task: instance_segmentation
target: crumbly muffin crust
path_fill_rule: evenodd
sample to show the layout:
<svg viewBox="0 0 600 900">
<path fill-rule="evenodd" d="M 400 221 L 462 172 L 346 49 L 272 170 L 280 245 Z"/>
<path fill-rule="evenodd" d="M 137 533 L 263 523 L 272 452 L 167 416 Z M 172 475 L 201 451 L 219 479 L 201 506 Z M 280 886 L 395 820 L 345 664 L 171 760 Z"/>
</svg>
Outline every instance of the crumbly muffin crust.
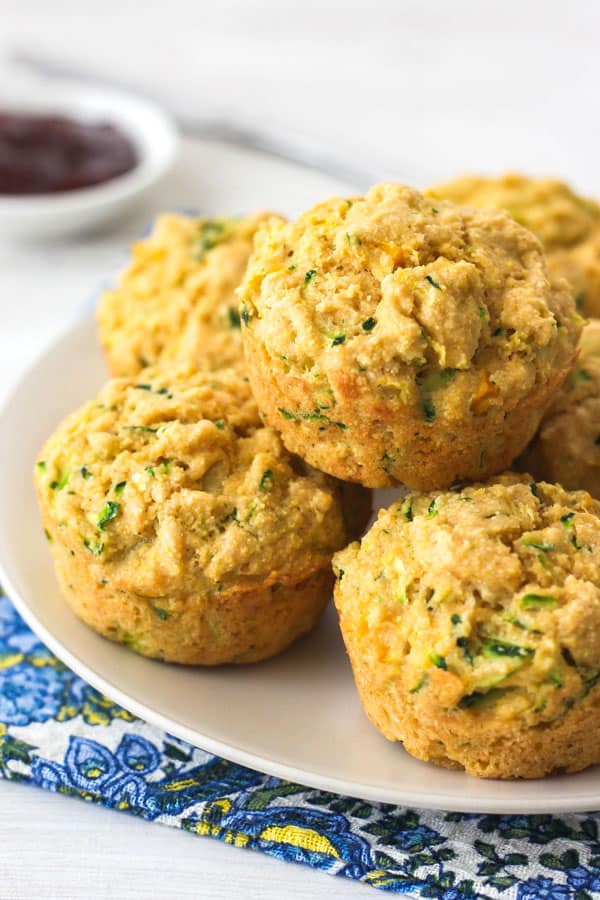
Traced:
<svg viewBox="0 0 600 900">
<path fill-rule="evenodd" d="M 400 740 L 414 756 L 485 777 L 540 777 L 556 770 L 576 771 L 600 760 L 600 504 L 584 492 L 568 492 L 556 485 L 531 482 L 528 477 L 509 474 L 488 482 L 441 494 L 411 495 L 379 513 L 378 520 L 365 537 L 334 556 L 335 602 L 362 703 L 373 724 L 390 740 Z"/>
<path fill-rule="evenodd" d="M 530 439 L 548 402 L 565 377 L 573 359 L 580 325 L 566 281 L 550 283 L 539 242 L 505 213 L 461 207 L 442 201 L 434 203 L 410 188 L 394 184 L 375 185 L 364 197 L 328 200 L 305 213 L 293 224 L 271 219 L 260 229 L 244 281 L 240 289 L 242 332 L 251 383 L 264 418 L 281 432 L 286 446 L 329 474 L 377 488 L 400 482 L 418 489 L 442 488 L 457 480 L 482 478 L 507 467 Z"/>
</svg>

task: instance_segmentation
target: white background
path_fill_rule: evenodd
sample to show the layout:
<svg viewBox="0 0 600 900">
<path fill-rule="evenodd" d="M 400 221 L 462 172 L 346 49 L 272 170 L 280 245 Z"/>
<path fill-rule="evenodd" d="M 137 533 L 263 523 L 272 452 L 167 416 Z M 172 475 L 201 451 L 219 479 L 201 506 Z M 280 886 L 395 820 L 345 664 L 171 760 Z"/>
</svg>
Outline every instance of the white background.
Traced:
<svg viewBox="0 0 600 900">
<path fill-rule="evenodd" d="M 131 0 L 0 0 L 0 89 L 10 84 L 10 51 L 40 52 L 66 65 L 88 69 L 146 91 L 183 114 L 207 117 L 219 116 L 323 146 L 356 168 L 421 184 L 469 170 L 493 172 L 513 168 L 565 177 L 583 191 L 600 194 L 600 3 L 577 0 L 566 2 L 454 0 L 447 2 L 373 0 L 367 3 L 270 0 L 135 2 Z M 3 900 L 190 897 L 355 897 L 370 889 L 218 844 L 24 787 L 0 782 L 0 896 Z M 133 217 L 116 233 L 54 246 L 18 246 L 0 234 L 0 394 L 36 351 L 81 307 L 101 276 L 119 263 L 123 246 L 136 231 L 141 219 Z"/>
</svg>

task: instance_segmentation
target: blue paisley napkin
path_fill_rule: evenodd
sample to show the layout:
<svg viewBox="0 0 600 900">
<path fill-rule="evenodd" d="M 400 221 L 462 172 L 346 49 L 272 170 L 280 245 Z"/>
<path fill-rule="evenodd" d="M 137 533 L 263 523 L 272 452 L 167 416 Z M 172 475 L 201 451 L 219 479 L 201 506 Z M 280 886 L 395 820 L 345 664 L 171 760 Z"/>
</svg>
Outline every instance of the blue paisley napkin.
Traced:
<svg viewBox="0 0 600 900">
<path fill-rule="evenodd" d="M 142 721 L 97 692 L 52 655 L 25 624 L 6 596 L 0 596 L 0 778 L 25 782 L 188 831 L 360 881 L 386 891 L 447 900 L 475 897 L 562 900 L 589 900 L 600 895 L 600 842 L 598 814 L 517 816 L 466 815 L 401 808 L 342 797 L 264 775 L 202 751 Z"/>
</svg>

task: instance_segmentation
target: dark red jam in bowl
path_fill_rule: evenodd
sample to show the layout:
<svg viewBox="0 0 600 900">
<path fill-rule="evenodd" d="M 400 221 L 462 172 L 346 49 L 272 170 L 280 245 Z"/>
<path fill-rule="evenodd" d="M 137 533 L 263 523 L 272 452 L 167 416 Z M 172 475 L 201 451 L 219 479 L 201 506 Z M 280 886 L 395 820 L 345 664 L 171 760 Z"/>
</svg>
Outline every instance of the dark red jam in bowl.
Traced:
<svg viewBox="0 0 600 900">
<path fill-rule="evenodd" d="M 0 194 L 11 195 L 44 194 L 75 190 L 103 183 L 132 170 L 138 162 L 135 148 L 126 135 L 112 125 L 104 123 L 89 123 L 57 115 L 43 115 L 0 110 Z"/>
</svg>

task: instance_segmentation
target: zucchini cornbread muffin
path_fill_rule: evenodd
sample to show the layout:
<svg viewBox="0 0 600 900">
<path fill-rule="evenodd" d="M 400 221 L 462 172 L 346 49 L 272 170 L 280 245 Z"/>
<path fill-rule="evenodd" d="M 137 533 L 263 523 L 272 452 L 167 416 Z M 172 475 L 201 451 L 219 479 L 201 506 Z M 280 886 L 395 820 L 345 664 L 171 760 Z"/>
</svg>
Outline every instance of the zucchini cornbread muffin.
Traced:
<svg viewBox="0 0 600 900">
<path fill-rule="evenodd" d="M 519 174 L 509 173 L 499 177 L 466 176 L 433 187 L 427 192 L 429 196 L 446 199 L 464 205 L 505 209 L 517 221 L 535 234 L 541 241 L 546 251 L 551 275 L 567 277 L 572 284 L 580 307 L 587 315 L 600 315 L 600 205 L 593 200 L 579 196 L 566 183 L 550 178 L 533 179 Z"/>
<path fill-rule="evenodd" d="M 600 320 L 592 320 L 584 327 L 580 345 L 580 353 L 577 363 L 543 419 L 537 434 L 525 453 L 521 462 L 522 467 L 539 478 L 547 481 L 558 482 L 568 489 L 583 489 L 600 499 Z"/>
<path fill-rule="evenodd" d="M 433 203 L 413 189 L 393 183 L 374 186 L 364 197 L 327 200 L 300 216 L 294 224 L 272 219 L 259 230 L 243 284 L 238 291 L 247 367 L 257 402 L 268 423 L 279 430 L 287 447 L 317 467 L 340 478 L 379 488 L 399 482 L 421 490 L 446 487 L 456 481 L 486 477 L 508 467 L 533 435 L 546 406 L 570 370 L 581 325 L 566 281 L 550 283 L 540 242 L 504 212 L 460 207 L 444 201 Z"/>
<path fill-rule="evenodd" d="M 242 369 L 243 363 L 238 306 L 234 291 L 242 280 L 251 251 L 256 230 L 266 214 L 258 213 L 242 219 L 202 219 L 173 214 L 159 215 L 151 235 L 133 245 L 131 262 L 120 277 L 117 287 L 103 295 L 96 311 L 100 338 L 110 373 L 114 376 L 134 375 L 146 366 L 169 363 L 180 360 L 213 370 L 229 366 Z"/>
<path fill-rule="evenodd" d="M 556 485 L 530 482 L 527 477 L 508 474 L 487 483 L 439 494 L 410 495 L 382 512 L 363 540 L 334 555 L 335 600 L 361 700 L 371 722 L 390 740 L 400 740 L 415 757 L 484 777 L 540 777 L 557 770 L 577 771 L 600 761 L 600 506 L 587 492 L 568 492 Z"/>
<path fill-rule="evenodd" d="M 364 500 L 344 503 L 340 484 L 285 452 L 277 433 L 261 424 L 247 382 L 231 371 L 195 373 L 191 367 L 145 370 L 136 378 L 110 380 L 95 399 L 67 418 L 47 442 L 36 465 L 36 481 L 43 521 L 61 585 L 72 610 L 96 631 L 144 655 L 181 663 L 209 665 L 258 661 L 280 651 L 313 626 L 332 592 L 331 555 L 355 534 L 344 515 L 364 516 Z"/>
</svg>

